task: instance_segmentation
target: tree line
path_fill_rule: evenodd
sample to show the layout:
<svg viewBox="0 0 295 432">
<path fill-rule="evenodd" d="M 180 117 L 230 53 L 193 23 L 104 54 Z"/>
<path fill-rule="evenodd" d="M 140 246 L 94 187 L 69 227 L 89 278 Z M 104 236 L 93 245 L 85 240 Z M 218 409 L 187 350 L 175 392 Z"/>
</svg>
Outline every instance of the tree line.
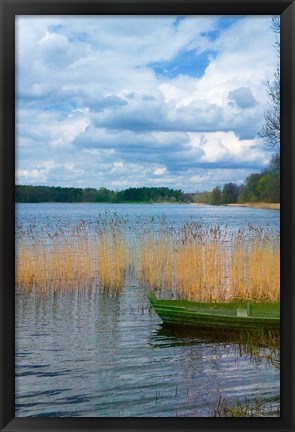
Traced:
<svg viewBox="0 0 295 432">
<path fill-rule="evenodd" d="M 267 167 L 259 173 L 254 173 L 248 176 L 243 184 L 238 186 L 237 184 L 231 182 L 224 185 L 223 188 L 217 186 L 210 192 L 199 192 L 195 194 L 191 194 L 191 198 L 192 202 L 212 204 L 213 205 L 221 205 L 233 203 L 265 202 L 272 203 L 280 203 L 280 156 L 278 153 L 273 155 Z"/>
<path fill-rule="evenodd" d="M 23 185 L 16 185 L 16 202 L 30 203 L 47 202 L 108 202 L 112 203 L 129 202 L 149 202 L 206 203 L 216 205 L 235 203 L 258 202 L 280 203 L 280 153 L 273 155 L 267 168 L 259 173 L 254 173 L 247 177 L 244 183 L 240 185 L 230 182 L 221 187 L 217 186 L 210 192 L 185 193 L 181 190 L 177 190 L 164 187 L 152 187 L 130 188 L 120 191 L 113 191 L 102 187 L 98 189 L 92 188 L 76 188 L 41 186 Z M 269 109 L 264 114 L 264 123 L 259 135 L 270 148 L 279 150 L 280 146 L 280 65 L 279 61 L 280 55 L 280 16 L 273 16 L 271 26 L 276 36 L 275 46 L 278 56 L 278 60 L 273 82 L 268 82 L 267 89 L 270 105 Z"/>
<path fill-rule="evenodd" d="M 217 186 L 210 191 L 191 193 L 186 193 L 178 189 L 173 189 L 166 187 L 148 187 L 130 188 L 120 191 L 115 191 L 102 187 L 98 189 L 92 188 L 76 188 L 43 186 L 21 185 L 16 185 L 16 202 L 21 203 L 56 202 L 60 202 L 71 203 L 75 202 L 112 203 L 136 202 L 159 203 L 163 202 L 174 203 L 202 203 L 216 205 L 223 205 L 232 203 L 261 202 L 277 203 L 280 202 L 280 155 L 275 153 L 272 157 L 266 169 L 258 173 L 254 173 L 247 177 L 245 181 L 241 186 L 231 182 L 225 184 L 222 188 Z"/>
<path fill-rule="evenodd" d="M 16 202 L 21 203 L 56 202 L 63 202 L 67 203 L 80 202 L 91 202 L 95 203 L 104 202 L 112 203 L 133 202 L 185 202 L 185 194 L 180 190 L 172 189 L 165 187 L 150 187 L 130 188 L 120 191 L 115 191 L 102 187 L 98 189 L 92 188 L 75 188 L 47 186 L 17 185 L 15 194 Z"/>
</svg>

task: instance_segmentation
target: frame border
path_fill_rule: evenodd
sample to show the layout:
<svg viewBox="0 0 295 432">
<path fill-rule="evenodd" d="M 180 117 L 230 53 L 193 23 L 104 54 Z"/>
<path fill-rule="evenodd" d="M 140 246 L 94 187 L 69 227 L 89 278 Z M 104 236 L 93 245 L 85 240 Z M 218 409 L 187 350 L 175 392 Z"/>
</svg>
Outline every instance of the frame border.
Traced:
<svg viewBox="0 0 295 432">
<path fill-rule="evenodd" d="M 0 430 L 4 432 L 23 431 L 83 431 L 126 430 L 157 431 L 169 429 L 171 431 L 200 429 L 214 431 L 218 430 L 285 431 L 295 431 L 295 415 L 292 409 L 294 405 L 294 372 L 293 368 L 295 343 L 294 336 L 294 318 L 291 313 L 295 309 L 294 298 L 294 274 L 295 264 L 293 223 L 294 209 L 294 173 L 295 153 L 293 149 L 295 142 L 295 5 L 293 0 L 188 0 L 181 2 L 181 0 L 61 0 L 0 0 L 0 99 L 0 179 L 0 338 L 1 342 L 0 359 Z M 277 14 L 281 16 L 281 119 L 281 140 L 285 147 L 281 149 L 282 174 L 281 179 L 281 243 L 283 247 L 281 257 L 281 289 L 283 296 L 281 304 L 282 317 L 281 328 L 284 338 L 282 342 L 281 377 L 281 418 L 249 418 L 245 419 L 231 418 L 122 418 L 49 418 L 15 418 L 14 403 L 15 390 L 14 349 L 15 314 L 14 285 L 15 251 L 14 239 L 15 221 L 15 134 L 15 15 L 185 15 L 270 15 Z"/>
</svg>

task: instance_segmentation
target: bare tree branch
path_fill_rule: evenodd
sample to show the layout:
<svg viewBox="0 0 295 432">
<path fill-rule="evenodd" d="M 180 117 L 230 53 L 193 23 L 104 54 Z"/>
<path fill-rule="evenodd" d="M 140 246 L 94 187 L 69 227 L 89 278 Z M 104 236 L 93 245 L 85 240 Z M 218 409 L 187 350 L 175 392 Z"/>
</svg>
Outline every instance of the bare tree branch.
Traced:
<svg viewBox="0 0 295 432">
<path fill-rule="evenodd" d="M 269 103 L 270 107 L 264 114 L 264 123 L 260 132 L 259 135 L 264 141 L 266 146 L 273 148 L 280 148 L 280 65 L 278 61 L 276 70 L 273 81 L 267 83 L 267 92 L 269 99 Z M 274 46 L 277 51 L 279 58 L 280 56 L 280 42 L 279 38 L 280 30 L 280 17 L 275 15 L 272 19 L 271 29 L 277 34 L 275 44 Z"/>
</svg>

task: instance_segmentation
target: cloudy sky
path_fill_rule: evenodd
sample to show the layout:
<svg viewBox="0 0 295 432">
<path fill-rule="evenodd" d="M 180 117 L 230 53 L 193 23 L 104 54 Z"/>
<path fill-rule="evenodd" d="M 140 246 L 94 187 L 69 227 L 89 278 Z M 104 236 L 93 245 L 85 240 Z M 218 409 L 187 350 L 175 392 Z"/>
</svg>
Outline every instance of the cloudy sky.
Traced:
<svg viewBox="0 0 295 432">
<path fill-rule="evenodd" d="M 207 190 L 230 181 L 241 183 L 250 173 L 260 171 L 272 156 L 257 135 L 263 121 L 263 114 L 268 105 L 265 83 L 273 78 L 277 60 L 274 44 L 275 36 L 270 27 L 271 17 L 197 17 L 154 16 L 148 17 L 57 17 L 38 17 L 22 16 L 17 18 L 16 72 L 17 76 L 17 164 L 16 183 L 21 184 L 107 188 L 118 190 L 133 186 L 164 186 L 181 189 L 188 192 Z"/>
</svg>

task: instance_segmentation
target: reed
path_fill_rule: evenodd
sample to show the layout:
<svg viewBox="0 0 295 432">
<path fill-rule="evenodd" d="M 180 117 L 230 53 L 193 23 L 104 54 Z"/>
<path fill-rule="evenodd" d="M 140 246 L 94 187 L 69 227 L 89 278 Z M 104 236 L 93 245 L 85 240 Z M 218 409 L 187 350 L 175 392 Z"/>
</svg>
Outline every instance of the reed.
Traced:
<svg viewBox="0 0 295 432">
<path fill-rule="evenodd" d="M 139 252 L 138 261 L 134 262 L 134 266 L 137 270 L 137 276 L 140 282 L 155 290 L 163 291 L 167 286 L 172 287 L 173 283 L 171 269 L 173 265 L 172 258 L 172 248 L 171 239 L 167 238 L 162 234 L 155 237 L 149 236 L 145 238 L 143 237 L 140 239 L 138 248 Z"/>
<path fill-rule="evenodd" d="M 51 289 L 57 290 L 64 289 L 80 288 L 84 289 L 88 287 L 100 286 L 104 289 L 111 289 L 115 291 L 122 289 L 125 283 L 126 263 L 126 251 L 125 238 L 120 233 L 118 229 L 112 231 L 108 230 L 95 233 L 87 231 L 82 225 L 74 229 L 72 233 L 62 232 L 53 235 L 49 232 L 42 233 L 43 241 L 37 240 L 30 235 L 25 238 L 19 239 L 17 247 L 16 270 L 16 285 L 19 290 L 45 292 Z"/>
<path fill-rule="evenodd" d="M 257 229 L 253 227 L 237 231 L 215 227 L 204 228 L 199 224 L 192 222 L 185 224 L 178 230 L 169 227 L 163 218 L 159 221 L 151 220 L 138 220 L 131 225 L 127 217 L 105 215 L 93 224 L 83 222 L 73 228 L 70 226 L 41 228 L 36 225 L 26 228 L 20 227 L 17 235 L 16 284 L 18 290 L 44 292 L 49 290 L 84 289 L 96 287 L 112 292 L 118 292 L 124 288 L 127 273 L 137 278 L 139 285 L 155 291 L 166 297 L 181 298 L 192 300 L 223 302 L 238 299 L 242 301 L 267 301 L 276 302 L 280 300 L 280 258 L 279 237 L 277 232 Z"/>
<path fill-rule="evenodd" d="M 99 251 L 99 257 L 97 269 L 98 274 L 98 278 L 104 290 L 106 290 L 110 288 L 117 291 L 124 287 L 127 261 L 126 260 L 126 246 L 123 238 L 120 237 L 113 234 L 103 234 L 99 240 L 98 244 L 96 246 Z"/>
<path fill-rule="evenodd" d="M 278 243 L 274 242 L 272 238 L 258 238 L 246 244 L 240 239 L 234 239 L 230 256 L 230 269 L 229 273 L 228 284 L 230 291 L 230 295 L 243 300 L 280 302 L 280 249 Z"/>
</svg>

